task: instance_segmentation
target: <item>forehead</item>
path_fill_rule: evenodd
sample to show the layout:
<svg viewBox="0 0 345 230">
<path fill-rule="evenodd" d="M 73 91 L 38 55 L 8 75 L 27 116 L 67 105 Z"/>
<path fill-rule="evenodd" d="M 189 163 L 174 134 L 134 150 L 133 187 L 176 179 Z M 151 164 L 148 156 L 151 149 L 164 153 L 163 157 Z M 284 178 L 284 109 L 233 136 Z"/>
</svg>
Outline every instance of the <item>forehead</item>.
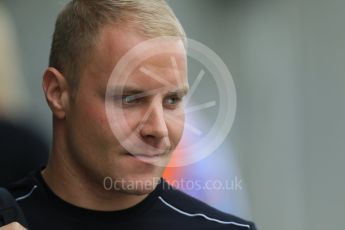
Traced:
<svg viewBox="0 0 345 230">
<path fill-rule="evenodd" d="M 127 24 L 121 27 L 114 25 L 109 25 L 103 28 L 101 32 L 98 44 L 95 50 L 95 61 L 100 61 L 104 69 L 113 69 L 120 59 L 131 50 L 144 43 L 149 39 L 139 33 L 134 26 Z M 142 65 L 148 65 L 152 67 L 154 66 L 163 69 L 174 67 L 171 65 L 171 59 L 173 55 L 174 60 L 180 64 L 176 67 L 181 69 L 186 67 L 186 55 L 182 40 L 171 40 L 169 41 L 165 41 L 157 42 L 149 48 L 158 50 L 158 55 L 146 59 L 142 61 Z M 142 57 L 144 50 L 141 54 L 141 49 L 136 49 L 138 58 Z"/>
<path fill-rule="evenodd" d="M 158 83 L 160 82 L 152 78 L 152 73 L 158 78 L 162 79 L 163 78 L 171 82 L 174 81 L 187 83 L 187 76 L 186 71 L 187 67 L 185 50 L 182 40 L 173 40 L 166 42 L 159 42 L 150 47 L 150 50 L 155 49 L 158 54 L 141 60 L 147 50 L 136 49 L 140 45 L 145 44 L 148 39 L 137 33 L 134 27 L 129 26 L 124 28 L 120 28 L 113 25 L 111 26 L 106 26 L 101 32 L 98 43 L 95 49 L 93 59 L 86 67 L 87 76 L 95 78 L 91 81 L 96 81 L 95 84 L 106 84 L 114 69 L 114 68 L 123 57 L 129 52 L 135 51 L 134 57 L 140 61 L 140 65 L 136 66 L 131 74 L 132 78 L 147 84 L 149 80 Z M 146 80 L 142 77 L 146 75 Z M 137 60 L 133 60 L 135 63 Z"/>
</svg>

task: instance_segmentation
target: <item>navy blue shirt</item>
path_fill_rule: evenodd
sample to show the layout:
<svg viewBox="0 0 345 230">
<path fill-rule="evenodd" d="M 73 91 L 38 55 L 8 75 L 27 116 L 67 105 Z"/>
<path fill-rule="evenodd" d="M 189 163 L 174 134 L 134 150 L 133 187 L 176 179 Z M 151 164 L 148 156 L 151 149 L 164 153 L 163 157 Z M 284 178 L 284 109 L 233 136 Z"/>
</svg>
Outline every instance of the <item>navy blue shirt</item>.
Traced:
<svg viewBox="0 0 345 230">
<path fill-rule="evenodd" d="M 81 208 L 68 203 L 57 196 L 47 185 L 41 175 L 40 171 L 30 175 L 24 179 L 14 184 L 8 188 L 15 198 L 23 211 L 29 226 L 29 230 L 44 230 L 48 229 L 52 230 L 71 229 L 95 230 L 122 229 L 164 229 L 162 230 L 178 229 L 199 230 L 204 229 L 255 230 L 254 224 L 229 214 L 224 213 L 172 187 L 163 178 L 153 192 L 152 192 L 141 202 L 130 208 L 118 211 L 98 211 Z"/>
</svg>

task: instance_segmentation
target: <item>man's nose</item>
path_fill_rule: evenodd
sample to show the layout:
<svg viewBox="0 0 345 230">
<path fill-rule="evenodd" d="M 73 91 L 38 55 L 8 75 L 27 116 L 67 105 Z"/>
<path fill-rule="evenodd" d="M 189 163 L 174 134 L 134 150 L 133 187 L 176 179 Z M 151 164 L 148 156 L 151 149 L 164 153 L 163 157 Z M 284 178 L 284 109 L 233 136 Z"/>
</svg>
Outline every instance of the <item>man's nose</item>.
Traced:
<svg viewBox="0 0 345 230">
<path fill-rule="evenodd" d="M 168 129 L 165 118 L 163 105 L 156 100 L 152 102 L 150 106 L 146 112 L 139 127 L 141 136 L 145 139 L 161 139 L 168 136 Z"/>
</svg>

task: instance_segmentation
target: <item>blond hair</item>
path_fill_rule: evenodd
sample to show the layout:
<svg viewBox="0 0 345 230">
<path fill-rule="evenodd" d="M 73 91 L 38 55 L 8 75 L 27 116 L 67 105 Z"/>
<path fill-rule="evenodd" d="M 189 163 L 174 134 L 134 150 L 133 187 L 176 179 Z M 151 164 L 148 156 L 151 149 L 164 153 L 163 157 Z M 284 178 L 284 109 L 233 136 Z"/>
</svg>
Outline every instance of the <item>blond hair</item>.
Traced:
<svg viewBox="0 0 345 230">
<path fill-rule="evenodd" d="M 108 24 L 115 24 L 120 25 L 124 23 L 130 23 L 135 26 L 138 32 L 149 38 L 161 36 L 178 36 L 185 42 L 185 33 L 180 23 L 168 5 L 164 0 L 74 0 L 69 3 L 66 6 L 58 16 L 55 27 L 50 55 L 49 66 L 57 69 L 63 73 L 72 89 L 78 85 L 79 76 L 82 69 L 82 65 L 85 65 L 92 55 L 93 50 L 97 43 L 101 29 Z"/>
</svg>

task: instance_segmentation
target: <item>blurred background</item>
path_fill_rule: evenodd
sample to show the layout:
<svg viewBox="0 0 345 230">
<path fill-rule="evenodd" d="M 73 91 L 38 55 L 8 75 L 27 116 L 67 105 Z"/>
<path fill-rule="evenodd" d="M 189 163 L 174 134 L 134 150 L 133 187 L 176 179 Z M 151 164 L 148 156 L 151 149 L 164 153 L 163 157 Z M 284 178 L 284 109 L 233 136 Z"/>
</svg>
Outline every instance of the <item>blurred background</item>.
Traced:
<svg viewBox="0 0 345 230">
<path fill-rule="evenodd" d="M 263 230 L 342 229 L 342 220 L 345 216 L 345 181 L 341 175 L 345 175 L 345 40 L 345 1 L 340 0 L 189 0 L 168 0 L 184 27 L 189 37 L 205 44 L 219 55 L 227 65 L 233 76 L 237 93 L 237 108 L 235 121 L 232 129 L 225 142 L 211 156 L 195 164 L 169 172 L 170 178 L 197 178 L 205 180 L 219 177 L 232 179 L 237 176 L 242 180 L 243 189 L 223 191 L 198 191 L 188 190 L 187 192 L 224 211 L 255 221 L 258 228 Z M 2 116 L 26 125 L 37 132 L 48 145 L 51 137 L 51 115 L 45 102 L 41 88 L 42 74 L 47 65 L 51 39 L 57 14 L 67 1 L 61 0 L 1 0 L 0 4 L 1 54 L 0 111 Z M 12 76 L 10 84 L 3 76 Z M 212 116 L 207 115 L 203 119 L 212 120 Z M 200 89 L 207 92 L 206 86 Z"/>
</svg>

